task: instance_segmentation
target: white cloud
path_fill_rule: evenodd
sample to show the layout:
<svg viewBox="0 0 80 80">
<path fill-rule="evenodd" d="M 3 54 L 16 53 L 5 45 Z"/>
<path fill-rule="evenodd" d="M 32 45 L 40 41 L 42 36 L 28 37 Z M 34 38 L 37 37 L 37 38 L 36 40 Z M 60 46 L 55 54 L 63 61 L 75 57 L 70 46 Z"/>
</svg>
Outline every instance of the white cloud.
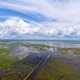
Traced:
<svg viewBox="0 0 80 80">
<path fill-rule="evenodd" d="M 9 18 L 4 21 L 0 23 L 0 34 L 2 35 L 15 34 L 33 34 L 37 32 L 39 32 L 40 28 L 41 27 L 37 27 L 40 25 L 34 25 L 36 24 L 26 22 L 23 20 L 17 17 L 11 17 Z"/>
<path fill-rule="evenodd" d="M 73 24 L 73 23 L 67 23 L 67 22 L 52 22 L 52 23 L 49 23 L 49 24 L 45 23 L 44 25 L 45 25 L 45 30 L 44 31 L 45 34 L 49 35 L 49 36 L 56 36 L 57 37 L 57 36 L 63 36 L 63 37 L 67 35 L 67 36 L 72 36 L 72 35 L 75 35 L 75 36 L 80 36 L 80 24 L 75 24 L 75 23 Z M 46 27 L 46 26 L 48 26 Z M 45 24 L 46 24 L 46 25 Z"/>
<path fill-rule="evenodd" d="M 55 37 L 60 36 L 64 37 L 65 35 L 69 35 L 67 36 L 72 35 L 80 36 L 80 24 L 75 24 L 67 23 L 59 22 L 43 23 L 40 25 L 27 22 L 26 22 L 22 19 L 18 17 L 11 17 L 2 22 L 0 22 L 0 35 L 13 35 L 11 34 L 18 35 L 22 35 L 29 34 L 29 35 L 33 34 L 37 35 L 36 34 L 46 35 L 44 36 L 51 36 L 49 37 L 53 36 L 57 36 Z"/>
</svg>

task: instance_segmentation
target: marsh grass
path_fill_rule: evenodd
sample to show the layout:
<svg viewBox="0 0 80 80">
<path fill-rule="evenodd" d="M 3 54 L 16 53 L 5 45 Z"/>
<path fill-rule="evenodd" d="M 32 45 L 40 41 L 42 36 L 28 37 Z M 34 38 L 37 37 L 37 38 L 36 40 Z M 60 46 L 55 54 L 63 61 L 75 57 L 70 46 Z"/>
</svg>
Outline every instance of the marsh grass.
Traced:
<svg viewBox="0 0 80 80">
<path fill-rule="evenodd" d="M 76 70 L 73 64 L 75 63 L 71 60 L 71 62 L 69 59 L 62 57 L 53 57 L 55 58 L 51 59 L 50 60 L 46 66 L 45 65 L 44 70 L 43 68 L 37 76 L 35 80 L 80 80 L 80 69 Z M 78 62 L 77 64 L 79 64 Z"/>
</svg>

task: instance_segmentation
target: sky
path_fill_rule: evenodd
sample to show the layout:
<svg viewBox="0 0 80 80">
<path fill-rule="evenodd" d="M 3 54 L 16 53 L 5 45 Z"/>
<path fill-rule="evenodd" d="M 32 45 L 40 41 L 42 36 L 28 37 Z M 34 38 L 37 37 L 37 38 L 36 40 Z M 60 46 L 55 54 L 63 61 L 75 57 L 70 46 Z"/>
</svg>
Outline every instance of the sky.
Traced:
<svg viewBox="0 0 80 80">
<path fill-rule="evenodd" d="M 0 39 L 43 39 L 47 40 L 52 39 L 50 40 L 57 39 L 69 39 L 74 40 L 72 39 L 79 40 L 80 40 L 80 0 L 0 0 Z"/>
</svg>

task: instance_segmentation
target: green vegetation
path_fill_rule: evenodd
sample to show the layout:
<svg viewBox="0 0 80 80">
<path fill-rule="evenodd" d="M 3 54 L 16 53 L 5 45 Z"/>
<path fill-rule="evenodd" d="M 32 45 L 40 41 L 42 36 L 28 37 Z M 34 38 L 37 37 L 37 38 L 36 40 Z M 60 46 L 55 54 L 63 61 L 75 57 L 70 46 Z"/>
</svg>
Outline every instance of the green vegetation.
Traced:
<svg viewBox="0 0 80 80">
<path fill-rule="evenodd" d="M 53 57 L 55 58 L 51 59 L 50 60 L 47 65 L 48 66 L 43 67 L 45 68 L 43 69 L 42 70 L 37 76 L 35 80 L 80 80 L 80 69 L 76 70 L 78 69 L 73 65 L 74 63 L 74 61 L 68 59 L 63 57 Z M 75 64 L 77 65 L 78 64 L 79 66 L 79 63 Z"/>
<path fill-rule="evenodd" d="M 16 63 L 16 62 L 15 58 L 12 53 L 11 48 L 13 48 L 17 46 L 27 46 L 25 47 L 31 46 L 37 50 L 44 50 L 49 48 L 49 46 L 48 45 L 40 44 L 35 44 L 25 41 L 0 41 L 0 68 L 6 69 L 12 66 L 14 66 L 12 65 Z"/>
<path fill-rule="evenodd" d="M 80 48 L 63 48 L 59 49 L 62 55 L 70 55 L 70 54 L 79 56 L 80 54 Z"/>
<path fill-rule="evenodd" d="M 9 68 L 13 65 L 15 61 L 11 53 L 10 54 L 10 50 L 7 48 L 0 48 L 0 68 L 7 69 Z"/>
</svg>

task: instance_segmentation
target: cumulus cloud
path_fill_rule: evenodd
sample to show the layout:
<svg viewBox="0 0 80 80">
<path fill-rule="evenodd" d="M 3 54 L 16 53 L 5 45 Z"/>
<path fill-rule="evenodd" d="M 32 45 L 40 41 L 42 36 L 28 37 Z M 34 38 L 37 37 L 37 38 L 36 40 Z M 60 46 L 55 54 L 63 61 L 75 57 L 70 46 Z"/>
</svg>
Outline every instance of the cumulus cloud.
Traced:
<svg viewBox="0 0 80 80">
<path fill-rule="evenodd" d="M 75 35 L 76 36 L 80 36 L 80 24 L 76 24 L 78 25 L 71 23 L 73 24 L 69 23 L 57 22 L 51 22 L 47 23 L 49 22 L 40 24 L 35 24 L 30 22 L 30 23 L 25 21 L 22 19 L 18 17 L 9 17 L 9 18 L 2 22 L 0 22 L 0 36 L 11 35 L 11 36 L 14 35 L 33 35 L 33 34 L 37 35 L 41 35 L 42 37 L 42 35 L 47 36 L 54 37 L 52 36 L 58 37 L 71 36 Z"/>
<path fill-rule="evenodd" d="M 50 23 L 46 23 L 42 25 L 45 26 L 42 30 L 43 30 L 43 34 L 50 36 L 62 37 L 69 36 L 80 36 L 80 24 L 71 23 L 63 22 L 52 22 Z"/>
<path fill-rule="evenodd" d="M 17 17 L 11 17 L 9 18 L 4 21 L 0 23 L 0 34 L 2 35 L 6 34 L 5 35 L 11 34 L 15 35 L 16 34 L 31 34 L 37 32 L 38 32 L 39 28 L 40 27 L 33 27 L 36 25 L 32 24 L 31 24 L 27 22 L 26 22 L 23 20 Z"/>
</svg>

